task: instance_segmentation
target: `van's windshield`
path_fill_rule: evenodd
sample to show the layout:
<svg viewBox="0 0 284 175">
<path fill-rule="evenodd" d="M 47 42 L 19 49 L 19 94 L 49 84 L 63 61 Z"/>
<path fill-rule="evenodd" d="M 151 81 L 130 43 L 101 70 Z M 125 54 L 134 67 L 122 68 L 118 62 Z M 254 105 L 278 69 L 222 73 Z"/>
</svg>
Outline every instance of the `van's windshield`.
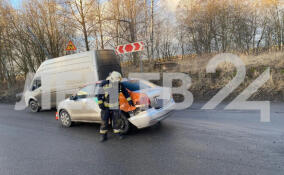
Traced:
<svg viewBox="0 0 284 175">
<path fill-rule="evenodd" d="M 31 89 L 33 91 L 41 87 L 41 79 L 42 78 L 39 77 L 35 78 L 32 84 Z"/>
<path fill-rule="evenodd" d="M 98 71 L 98 77 L 100 80 L 105 79 L 106 79 L 110 72 L 115 71 L 122 73 L 121 72 L 121 68 L 119 59 L 113 51 L 107 50 L 101 50 L 96 52 L 97 63 Z"/>
</svg>

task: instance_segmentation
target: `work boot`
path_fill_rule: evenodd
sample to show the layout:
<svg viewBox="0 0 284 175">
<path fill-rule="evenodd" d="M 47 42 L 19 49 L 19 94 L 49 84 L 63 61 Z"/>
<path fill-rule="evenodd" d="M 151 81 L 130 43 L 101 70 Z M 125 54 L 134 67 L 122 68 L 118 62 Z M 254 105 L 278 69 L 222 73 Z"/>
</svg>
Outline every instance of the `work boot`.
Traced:
<svg viewBox="0 0 284 175">
<path fill-rule="evenodd" d="M 119 139 L 122 140 L 126 137 L 122 134 L 119 134 Z"/>
<path fill-rule="evenodd" d="M 100 143 L 101 142 L 107 141 L 107 134 L 102 134 L 100 139 Z"/>
</svg>

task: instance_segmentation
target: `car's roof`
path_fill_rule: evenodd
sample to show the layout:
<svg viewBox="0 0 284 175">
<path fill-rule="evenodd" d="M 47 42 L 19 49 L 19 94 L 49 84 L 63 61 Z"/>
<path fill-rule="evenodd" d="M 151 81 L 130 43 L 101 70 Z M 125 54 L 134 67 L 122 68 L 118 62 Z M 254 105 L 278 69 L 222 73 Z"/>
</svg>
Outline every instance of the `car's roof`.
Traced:
<svg viewBox="0 0 284 175">
<path fill-rule="evenodd" d="M 89 83 L 84 85 L 83 87 L 91 85 L 94 85 L 102 83 L 104 80 L 100 80 L 95 82 Z M 123 78 L 121 82 L 131 81 L 132 80 L 136 80 L 137 81 L 141 79 L 132 78 L 130 79 L 127 78 Z"/>
</svg>

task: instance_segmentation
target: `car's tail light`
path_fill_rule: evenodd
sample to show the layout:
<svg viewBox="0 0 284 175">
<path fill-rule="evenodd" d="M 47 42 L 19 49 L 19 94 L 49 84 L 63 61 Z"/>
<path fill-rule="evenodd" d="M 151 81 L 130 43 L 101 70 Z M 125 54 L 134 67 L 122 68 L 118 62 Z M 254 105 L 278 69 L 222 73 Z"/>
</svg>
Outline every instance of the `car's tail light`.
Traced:
<svg viewBox="0 0 284 175">
<path fill-rule="evenodd" d="M 144 94 L 140 96 L 139 101 L 136 101 L 136 104 L 134 105 L 139 106 L 138 109 L 140 111 L 144 111 L 150 108 L 151 108 L 151 102 L 149 97 L 145 94 Z"/>
<path fill-rule="evenodd" d="M 146 110 L 147 109 L 151 108 L 151 102 L 150 98 L 146 95 L 144 96 L 145 100 L 144 98 L 145 106 Z"/>
<path fill-rule="evenodd" d="M 148 105 L 149 108 L 151 108 L 151 101 L 149 97 L 147 97 Z"/>
</svg>

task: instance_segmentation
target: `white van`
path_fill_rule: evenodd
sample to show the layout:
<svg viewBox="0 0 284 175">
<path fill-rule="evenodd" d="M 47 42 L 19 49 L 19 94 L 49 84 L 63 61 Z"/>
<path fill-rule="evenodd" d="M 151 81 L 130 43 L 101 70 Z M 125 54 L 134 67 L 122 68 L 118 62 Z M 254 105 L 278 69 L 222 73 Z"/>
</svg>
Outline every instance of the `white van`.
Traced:
<svg viewBox="0 0 284 175">
<path fill-rule="evenodd" d="M 115 71 L 121 72 L 121 68 L 119 59 L 113 50 L 95 50 L 87 52 L 71 55 L 61 57 L 47 60 L 41 64 L 37 71 L 29 88 L 24 95 L 26 106 L 29 107 L 32 112 L 37 112 L 43 109 L 48 109 L 56 107 L 59 102 L 69 97 L 78 91 L 78 89 L 82 87 L 87 84 L 97 82 L 95 81 L 106 79 L 110 72 Z"/>
</svg>

